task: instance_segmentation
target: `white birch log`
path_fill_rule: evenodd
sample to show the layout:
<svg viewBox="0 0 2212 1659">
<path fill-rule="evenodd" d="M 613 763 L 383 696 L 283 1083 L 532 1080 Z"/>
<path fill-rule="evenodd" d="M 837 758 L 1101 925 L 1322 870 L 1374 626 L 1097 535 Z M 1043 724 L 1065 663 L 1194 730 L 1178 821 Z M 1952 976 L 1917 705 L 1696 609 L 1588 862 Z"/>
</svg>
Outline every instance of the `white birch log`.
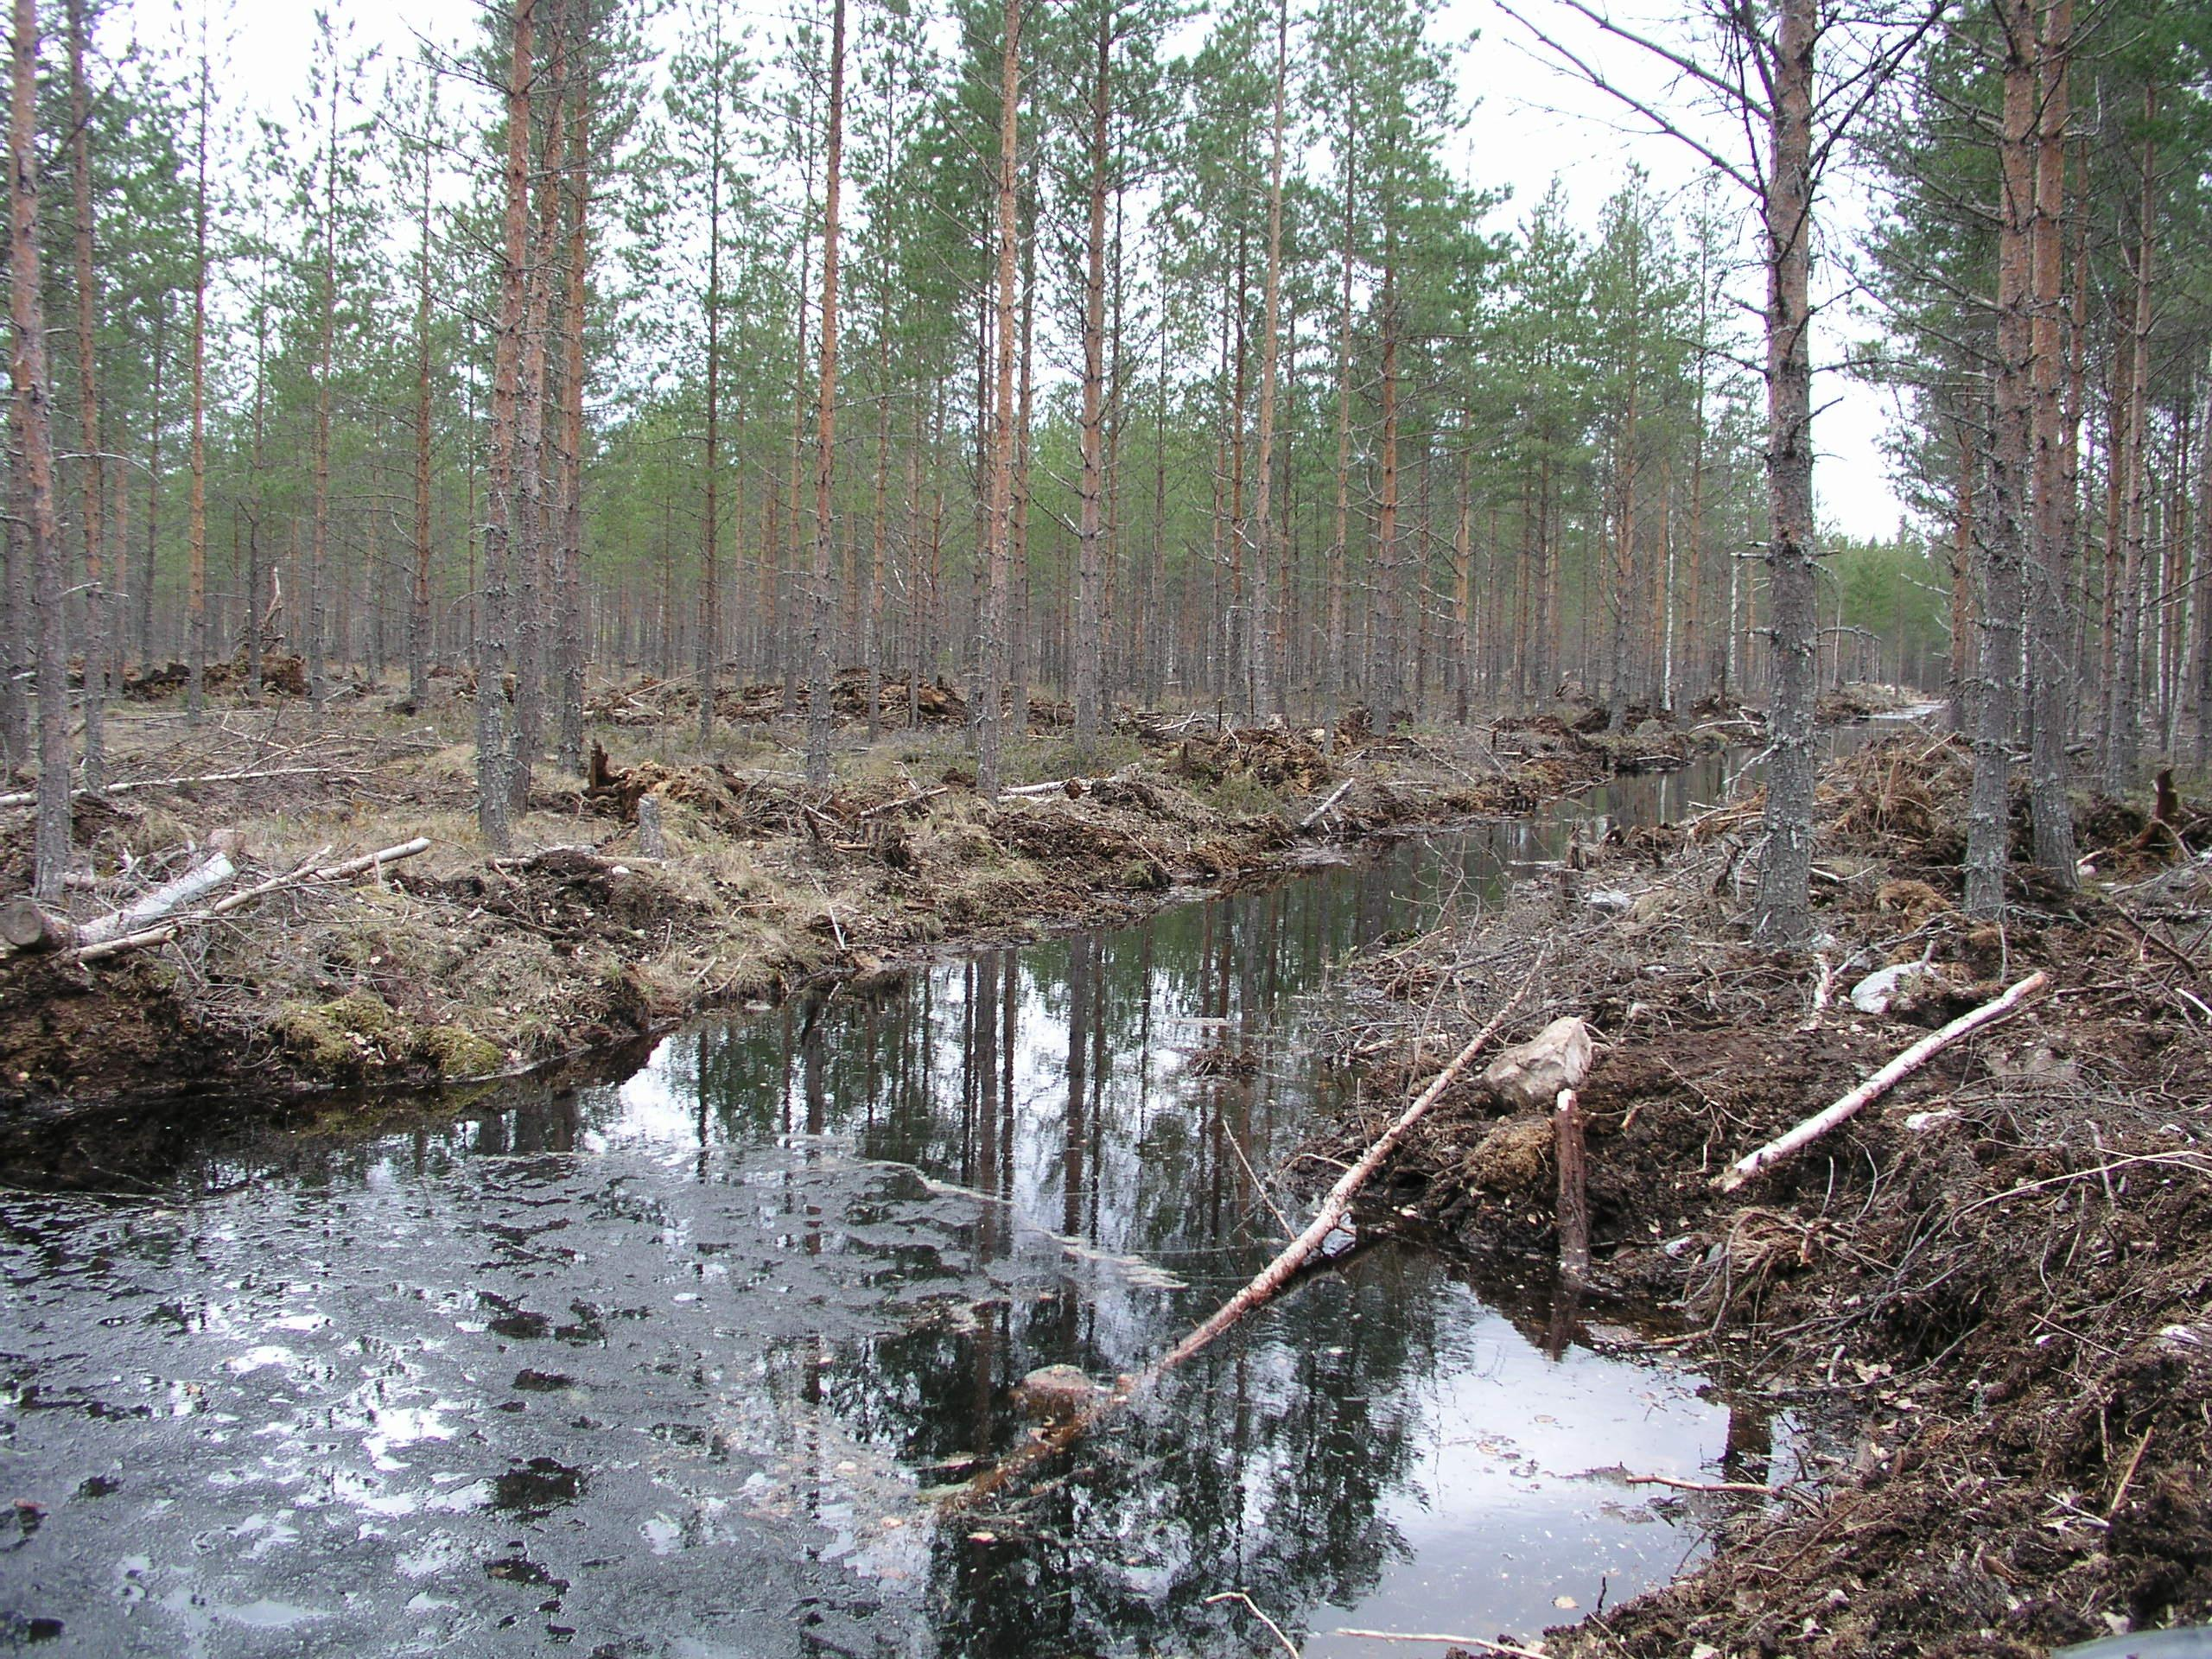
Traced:
<svg viewBox="0 0 2212 1659">
<path fill-rule="evenodd" d="M 1975 1031 L 2006 1016 L 2048 983 L 2047 976 L 2040 970 L 2010 988 L 2003 995 L 1967 1013 L 1916 1043 L 1830 1106 L 1737 1161 L 1713 1181 L 1721 1192 L 1733 1192 L 1751 1178 L 1799 1151 L 1847 1121 L 1921 1067 L 1941 1051 Z"/>
<path fill-rule="evenodd" d="M 102 944 L 141 931 L 177 912 L 189 907 L 232 880 L 237 873 L 228 856 L 219 852 L 134 903 L 76 927 L 75 942 L 79 947 Z"/>
</svg>

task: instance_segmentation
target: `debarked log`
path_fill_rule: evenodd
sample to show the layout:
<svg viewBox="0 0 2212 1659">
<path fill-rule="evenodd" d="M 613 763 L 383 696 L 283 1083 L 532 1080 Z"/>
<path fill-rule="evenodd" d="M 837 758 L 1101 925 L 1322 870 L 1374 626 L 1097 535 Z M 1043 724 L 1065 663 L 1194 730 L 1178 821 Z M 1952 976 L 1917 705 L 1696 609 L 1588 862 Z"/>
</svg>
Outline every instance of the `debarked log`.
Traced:
<svg viewBox="0 0 2212 1659">
<path fill-rule="evenodd" d="M 128 938 L 188 906 L 229 882 L 237 873 L 228 856 L 219 852 L 132 904 L 80 925 L 48 912 L 29 899 L 15 900 L 0 912 L 0 937 L 20 950 L 80 949 Z"/>
</svg>

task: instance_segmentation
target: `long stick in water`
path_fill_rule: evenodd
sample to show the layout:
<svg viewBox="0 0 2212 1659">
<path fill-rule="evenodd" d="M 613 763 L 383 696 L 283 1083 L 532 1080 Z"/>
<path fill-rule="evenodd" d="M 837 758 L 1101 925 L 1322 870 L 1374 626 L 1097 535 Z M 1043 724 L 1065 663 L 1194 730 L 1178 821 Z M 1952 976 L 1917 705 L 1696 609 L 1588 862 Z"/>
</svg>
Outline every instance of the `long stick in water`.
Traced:
<svg viewBox="0 0 2212 1659">
<path fill-rule="evenodd" d="M 1234 1324 L 1277 1295 L 1344 1219 L 1355 1196 L 1516 1011 L 1535 983 L 1541 957 L 1515 995 L 1468 1042 L 1332 1187 L 1312 1221 L 1245 1287 L 1159 1360 L 1092 1405 L 1022 1446 L 970 1484 L 946 1505 L 947 1513 L 965 1510 L 1093 1429 L 1106 1415 L 1153 1387 L 1166 1373 L 1198 1352 Z"/>
<path fill-rule="evenodd" d="M 1510 1001 L 1483 1027 L 1332 1187 L 1312 1222 L 1243 1288 L 1147 1370 L 1143 1380 L 1147 1383 L 1202 1350 L 1228 1327 L 1276 1295 L 1300 1266 L 1341 1224 L 1355 1196 L 1517 1008 L 1534 981 L 1533 974 Z"/>
</svg>

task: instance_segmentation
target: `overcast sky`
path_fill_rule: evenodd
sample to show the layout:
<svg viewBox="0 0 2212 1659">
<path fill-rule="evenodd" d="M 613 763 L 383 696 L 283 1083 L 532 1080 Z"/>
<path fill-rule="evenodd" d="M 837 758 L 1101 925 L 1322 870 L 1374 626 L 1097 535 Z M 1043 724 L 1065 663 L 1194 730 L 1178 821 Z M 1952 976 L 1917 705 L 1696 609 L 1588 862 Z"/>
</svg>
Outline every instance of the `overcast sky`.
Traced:
<svg viewBox="0 0 2212 1659">
<path fill-rule="evenodd" d="M 1512 192 L 1494 227 L 1516 222 L 1557 175 L 1564 181 L 1573 215 L 1586 232 L 1631 163 L 1643 165 L 1662 194 L 1694 184 L 1703 166 L 1680 141 L 1631 130 L 1638 119 L 1602 92 L 1549 68 L 1520 28 L 1490 0 L 1445 0 L 1436 38 L 1451 43 L 1469 122 L 1454 147 L 1454 169 L 1464 180 Z M 1816 484 L 1821 522 L 1854 537 L 1887 536 L 1898 524 L 1902 511 L 1879 443 L 1897 412 L 1885 394 L 1837 375 L 1825 375 L 1818 390 Z M 286 115 L 306 81 L 314 47 L 314 8 L 297 0 L 237 0 L 211 8 L 215 34 L 232 39 L 223 95 L 250 99 L 256 110 Z M 383 46 L 387 64 L 412 56 L 416 32 L 452 45 L 473 30 L 479 9 L 468 0 L 328 0 L 360 47 Z M 1673 112 L 1682 99 L 1659 67 L 1630 48 L 1599 41 L 1587 29 L 1574 38 L 1575 48 L 1640 97 Z M 136 0 L 136 22 L 149 45 L 176 41 L 187 26 L 196 32 L 199 7 L 163 0 Z M 1853 333 L 1866 334 L 1869 326 L 1830 311 L 1815 340 L 1816 362 L 1834 361 Z M 1847 239 L 1864 210 L 1841 181 L 1826 207 L 1836 234 Z M 1533 19 L 1566 16 L 1546 0 L 1517 0 L 1516 9 Z M 772 19 L 782 10 L 735 4 L 731 15 Z M 1759 297 L 1755 272 L 1747 272 L 1738 291 L 1753 301 Z"/>
</svg>

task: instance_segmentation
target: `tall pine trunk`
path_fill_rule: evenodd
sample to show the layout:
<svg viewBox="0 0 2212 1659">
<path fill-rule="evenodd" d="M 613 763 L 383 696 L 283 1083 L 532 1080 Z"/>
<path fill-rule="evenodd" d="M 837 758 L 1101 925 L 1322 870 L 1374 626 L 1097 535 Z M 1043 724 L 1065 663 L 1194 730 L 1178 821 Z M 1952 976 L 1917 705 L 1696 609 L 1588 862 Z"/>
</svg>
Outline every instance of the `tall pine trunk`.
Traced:
<svg viewBox="0 0 2212 1659">
<path fill-rule="evenodd" d="M 413 569 L 410 599 L 408 645 L 410 699 L 419 708 L 428 700 L 430 645 L 430 573 L 432 552 L 431 472 L 432 438 L 431 354 L 431 150 L 426 131 L 419 201 L 416 348 L 416 386 L 413 491 Z M 425 71 L 425 122 L 435 125 L 436 75 Z"/>
<path fill-rule="evenodd" d="M 198 99 L 194 221 L 194 281 L 192 335 L 190 475 L 188 517 L 188 722 L 197 725 L 202 717 L 207 643 L 205 402 L 206 334 L 208 277 L 207 231 L 208 224 L 207 173 L 211 69 L 203 37 Z"/>
<path fill-rule="evenodd" d="M 2030 348 L 2034 470 L 2031 677 L 2033 702 L 2031 780 L 2034 862 L 2068 890 L 2076 883 L 2076 851 L 2069 794 L 2068 741 L 2075 699 L 2066 600 L 2073 581 L 2074 556 L 2069 503 L 2074 487 L 2068 461 L 2067 414 L 2061 392 L 2063 365 L 2062 259 L 2073 0 L 2044 0 L 2037 50 L 2038 91 L 2034 213 L 2030 254 L 2032 315 Z"/>
<path fill-rule="evenodd" d="M 53 900 L 61 894 L 71 849 L 71 778 L 63 563 L 57 528 L 53 472 L 51 400 L 41 284 L 38 207 L 40 154 L 36 118 L 38 22 L 35 0 L 14 0 L 11 48 L 10 308 L 15 336 L 11 367 L 16 451 L 13 497 L 21 529 L 16 531 L 31 575 L 36 614 L 36 681 L 39 765 L 34 846 L 34 897 Z"/>
<path fill-rule="evenodd" d="M 584 732 L 585 662 L 582 493 L 586 369 L 584 335 L 589 296 L 588 263 L 593 93 L 590 61 L 586 58 L 574 65 L 574 103 L 563 198 L 568 219 L 563 338 L 563 347 L 557 491 L 561 516 L 558 535 L 558 755 L 563 765 L 579 776 L 585 771 Z M 578 56 L 587 45 L 579 25 Z"/>
<path fill-rule="evenodd" d="M 507 130 L 502 185 L 504 200 L 499 304 L 495 340 L 477 647 L 476 737 L 480 830 L 494 850 L 506 851 L 512 842 L 505 678 L 510 659 L 508 564 L 512 541 L 517 403 L 521 366 L 529 245 L 529 152 L 536 0 L 513 0 L 505 103 Z"/>
<path fill-rule="evenodd" d="M 1974 761 L 1965 862 L 1967 908 L 1970 913 L 1994 916 L 2002 912 L 2009 824 L 2008 798 L 2012 753 L 2019 712 L 2023 552 L 2028 516 L 2026 493 L 2031 458 L 2030 229 L 2034 209 L 2037 81 L 2032 14 L 2024 0 L 2009 0 L 2005 9 L 2003 103 L 1999 137 L 2000 213 L 1998 240 L 1996 352 L 1992 397 L 1994 432 L 1988 463 L 1989 525 L 1983 537 L 1979 706 L 1972 739 Z"/>
<path fill-rule="evenodd" d="M 1005 0 L 996 194 L 995 297 L 994 314 L 995 386 L 985 531 L 987 582 L 981 639 L 981 671 L 976 689 L 977 789 L 987 798 L 995 799 L 1000 787 L 1002 740 L 1001 696 L 1006 679 L 1015 430 L 1016 273 L 1018 250 L 1017 179 L 1022 0 Z"/>
<path fill-rule="evenodd" d="M 508 780 L 514 811 L 524 812 L 542 743 L 546 667 L 545 626 L 549 524 L 545 418 L 551 308 L 562 220 L 560 177 L 565 156 L 566 89 L 570 36 L 578 0 L 556 0 L 545 79 L 550 108 L 537 181 L 537 227 L 530 234 L 515 448 L 516 542 L 513 550 L 517 593 L 515 637 L 516 677 L 512 751 Z"/>
<path fill-rule="evenodd" d="M 1109 183 L 1113 6 L 1100 7 L 1092 73 L 1082 345 L 1084 355 L 1080 436 L 1079 514 L 1073 675 L 1074 734 L 1078 756 L 1086 760 L 1093 753 L 1101 726 L 1101 684 L 1103 658 L 1102 593 L 1104 583 L 1103 432 L 1106 257 L 1105 210 Z"/>
<path fill-rule="evenodd" d="M 103 785 L 105 768 L 104 718 L 113 633 L 113 596 L 106 585 L 104 512 L 106 474 L 102 448 L 96 371 L 94 219 L 90 153 L 90 99 L 86 79 L 84 0 L 68 0 L 66 14 L 68 41 L 75 308 L 79 431 L 85 472 L 81 511 L 86 592 L 83 687 L 85 721 L 83 768 L 86 788 L 97 791 Z"/>
<path fill-rule="evenodd" d="M 2156 112 L 2157 89 L 2152 86 L 2144 93 L 2145 137 L 2141 150 L 2138 239 L 2133 264 L 2134 315 L 2126 394 L 2126 438 L 2112 461 L 2124 480 L 2119 540 L 2122 550 L 2116 594 L 2112 600 L 2116 638 L 2107 708 L 2107 735 L 2104 785 L 2107 793 L 2120 796 L 2133 786 L 2138 771 L 2140 741 L 2141 632 L 2143 626 L 2142 585 L 2149 531 L 2150 485 L 2148 467 L 2149 371 L 2153 321 L 2152 260 L 2157 180 L 2155 141 L 2149 131 Z"/>
<path fill-rule="evenodd" d="M 1247 632 L 1249 659 L 1247 670 L 1254 717 L 1264 720 L 1279 709 L 1270 673 L 1270 578 L 1278 543 L 1273 491 L 1280 346 L 1286 87 L 1287 62 L 1287 0 L 1278 0 L 1276 56 L 1273 92 L 1267 261 L 1263 288 L 1255 493 L 1253 516 L 1257 526 L 1256 554 L 1252 565 L 1252 614 Z"/>
<path fill-rule="evenodd" d="M 1770 598 L 1774 682 L 1770 718 L 1770 742 L 1757 931 L 1767 938 L 1796 944 L 1808 933 L 1815 756 L 1816 574 L 1814 545 L 1809 273 L 1814 174 L 1812 162 L 1813 86 L 1818 24 L 1814 0 L 1781 0 L 1770 111 L 1769 159 L 1762 208 L 1769 288 L 1766 319 Z"/>
<path fill-rule="evenodd" d="M 804 774 L 810 787 L 827 790 L 831 781 L 835 663 L 831 634 L 832 586 L 836 550 L 833 505 L 835 474 L 835 414 L 837 382 L 839 244 L 846 0 L 833 0 L 829 116 L 826 158 L 819 388 L 817 399 L 815 530 L 810 589 L 809 721 Z"/>
</svg>

